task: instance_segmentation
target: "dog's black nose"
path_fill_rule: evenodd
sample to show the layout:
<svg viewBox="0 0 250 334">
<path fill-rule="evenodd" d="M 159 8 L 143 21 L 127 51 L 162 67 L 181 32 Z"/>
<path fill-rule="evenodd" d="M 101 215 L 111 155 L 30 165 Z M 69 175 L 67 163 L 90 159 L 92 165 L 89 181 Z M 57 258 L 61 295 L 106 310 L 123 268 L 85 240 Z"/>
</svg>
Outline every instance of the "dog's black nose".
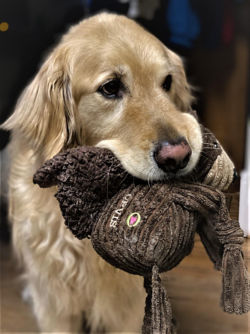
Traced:
<svg viewBox="0 0 250 334">
<path fill-rule="evenodd" d="M 191 153 L 191 149 L 185 138 L 181 138 L 177 141 L 171 143 L 166 141 L 158 143 L 154 151 L 154 158 L 157 164 L 164 172 L 169 173 L 176 173 L 177 171 L 186 167 L 190 159 Z"/>
</svg>

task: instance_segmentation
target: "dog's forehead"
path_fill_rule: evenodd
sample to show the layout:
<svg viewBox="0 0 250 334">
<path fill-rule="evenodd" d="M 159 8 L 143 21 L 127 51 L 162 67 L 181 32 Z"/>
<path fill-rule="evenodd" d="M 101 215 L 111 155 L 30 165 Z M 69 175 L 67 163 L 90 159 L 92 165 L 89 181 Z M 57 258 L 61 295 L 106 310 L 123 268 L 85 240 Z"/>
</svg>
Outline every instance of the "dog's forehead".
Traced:
<svg viewBox="0 0 250 334">
<path fill-rule="evenodd" d="M 149 76 L 149 79 L 153 80 L 157 75 L 165 75 L 170 70 L 172 66 L 166 54 L 162 48 L 155 48 L 151 45 L 143 43 L 142 44 L 138 43 L 136 46 L 127 39 L 122 41 L 119 45 L 112 45 L 111 47 L 107 47 L 107 53 L 105 57 L 100 62 L 98 70 L 100 71 L 98 76 L 101 81 L 108 77 L 112 77 L 115 75 L 119 77 L 126 77 L 128 78 L 132 76 L 134 78 L 142 76 Z"/>
<path fill-rule="evenodd" d="M 86 20 L 74 27 L 65 37 L 65 41 L 74 39 L 78 45 L 86 54 L 95 55 L 96 59 L 98 58 L 98 54 L 102 59 L 102 63 L 106 58 L 116 66 L 118 65 L 117 61 L 120 58 L 124 59 L 127 63 L 132 62 L 133 64 L 136 60 L 145 62 L 143 63 L 152 62 L 162 64 L 163 66 L 167 65 L 171 62 L 171 58 L 167 48 L 154 36 L 134 21 L 126 17 L 112 14 L 103 13 Z"/>
<path fill-rule="evenodd" d="M 149 81 L 159 74 L 161 81 L 169 73 L 174 66 L 175 58 L 172 54 L 158 39 L 132 20 L 125 17 L 112 14 L 101 14 L 82 22 L 71 30 L 64 40 L 66 42 L 73 42 L 76 48 L 72 48 L 72 59 L 74 59 L 74 69 L 75 73 L 74 77 L 78 83 L 78 87 L 88 87 L 87 78 L 92 78 L 91 85 L 96 87 L 114 74 L 139 78 L 143 80 L 147 76 Z"/>
</svg>

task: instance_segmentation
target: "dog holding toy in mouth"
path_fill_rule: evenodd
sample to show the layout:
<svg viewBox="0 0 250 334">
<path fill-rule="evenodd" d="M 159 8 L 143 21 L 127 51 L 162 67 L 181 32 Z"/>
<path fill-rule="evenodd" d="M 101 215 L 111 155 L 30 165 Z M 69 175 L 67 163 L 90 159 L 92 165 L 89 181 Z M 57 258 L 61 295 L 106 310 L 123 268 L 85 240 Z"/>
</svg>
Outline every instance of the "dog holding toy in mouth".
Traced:
<svg viewBox="0 0 250 334">
<path fill-rule="evenodd" d="M 84 145 L 110 149 L 121 163 L 124 170 L 135 178 L 149 182 L 180 178 L 194 171 L 206 145 L 200 125 L 189 109 L 193 99 L 180 57 L 164 46 L 160 41 L 127 17 L 104 13 L 84 20 L 70 29 L 47 57 L 37 74 L 22 94 L 12 115 L 3 126 L 13 132 L 10 147 L 12 159 L 10 171 L 10 217 L 12 224 L 14 249 L 23 265 L 27 293 L 32 301 L 33 309 L 42 332 L 63 332 L 74 333 L 80 330 L 84 313 L 93 332 L 103 329 L 110 332 L 140 330 L 144 314 L 145 293 L 141 277 L 128 274 L 109 265 L 97 255 L 88 239 L 77 240 L 64 225 L 64 221 L 55 196 L 56 188 L 41 189 L 32 182 L 33 174 L 44 162 L 57 154 L 70 148 Z M 233 164 L 222 149 L 222 153 L 214 162 L 214 166 L 203 181 L 223 190 L 229 185 L 233 177 Z M 225 173 L 219 175 L 216 171 L 224 167 Z"/>
</svg>

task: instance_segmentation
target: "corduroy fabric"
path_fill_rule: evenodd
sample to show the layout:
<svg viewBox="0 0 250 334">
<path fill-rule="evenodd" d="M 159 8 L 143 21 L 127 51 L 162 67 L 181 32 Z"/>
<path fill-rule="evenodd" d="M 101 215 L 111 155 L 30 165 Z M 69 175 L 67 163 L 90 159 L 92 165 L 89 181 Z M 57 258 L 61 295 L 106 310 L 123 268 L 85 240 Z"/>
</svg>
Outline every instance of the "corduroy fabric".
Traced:
<svg viewBox="0 0 250 334">
<path fill-rule="evenodd" d="M 91 233 L 93 224 L 97 221 L 98 217 L 111 198 L 119 191 L 126 188 L 133 183 L 137 184 L 144 183 L 128 174 L 123 168 L 119 160 L 115 157 L 111 151 L 94 147 L 78 147 L 61 152 L 53 158 L 49 160 L 35 173 L 33 181 L 43 188 L 58 185 L 58 190 L 56 194 L 66 224 L 77 238 L 81 239 L 86 237 Z M 207 129 L 202 127 L 204 147 L 198 164 L 191 174 L 182 179 L 189 181 L 202 182 L 208 172 L 219 154 L 221 154 L 221 147 L 213 134 Z"/>
<path fill-rule="evenodd" d="M 111 264 L 132 274 L 141 275 L 145 278 L 144 286 L 147 292 L 143 333 L 175 333 L 175 329 L 170 302 L 165 289 L 161 284 L 159 273 L 172 269 L 193 249 L 194 235 L 197 230 L 208 253 L 216 268 L 222 271 L 223 279 L 222 305 L 225 311 L 238 314 L 248 312 L 250 307 L 249 294 L 249 281 L 241 249 L 243 241 L 243 233 L 236 221 L 231 220 L 227 208 L 224 194 L 217 190 L 201 183 L 222 151 L 218 141 L 208 129 L 202 128 L 204 145 L 200 159 L 194 171 L 185 178 L 149 184 L 133 177 L 126 172 L 117 158 L 109 150 L 93 147 L 79 147 L 59 154 L 44 164 L 34 176 L 34 182 L 43 187 L 58 185 L 56 194 L 66 225 L 79 240 L 89 236 L 95 251 Z"/>
<path fill-rule="evenodd" d="M 78 147 L 66 151 L 57 155 L 52 159 L 47 161 L 36 173 L 33 181 L 43 188 L 58 185 L 58 190 L 55 196 L 59 202 L 62 213 L 66 224 L 77 238 L 81 239 L 86 237 L 91 234 L 92 228 L 104 206 L 108 203 L 109 199 L 117 192 L 117 189 L 122 189 L 131 183 L 132 178 L 122 167 L 118 159 L 113 155 L 111 151 L 93 147 Z"/>
</svg>

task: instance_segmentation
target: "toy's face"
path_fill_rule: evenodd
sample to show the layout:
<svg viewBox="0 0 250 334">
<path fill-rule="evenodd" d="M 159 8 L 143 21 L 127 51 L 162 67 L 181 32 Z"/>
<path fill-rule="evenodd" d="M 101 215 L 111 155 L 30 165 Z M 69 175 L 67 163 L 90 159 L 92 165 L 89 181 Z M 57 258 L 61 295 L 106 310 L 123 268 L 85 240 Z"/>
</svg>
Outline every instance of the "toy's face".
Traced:
<svg viewBox="0 0 250 334">
<path fill-rule="evenodd" d="M 77 77 L 79 100 L 78 107 L 85 134 L 86 145 L 96 145 L 111 149 L 119 159 L 130 174 L 145 180 L 157 180 L 169 177 L 184 175 L 191 171 L 197 163 L 202 145 L 202 138 L 200 128 L 195 118 L 188 113 L 192 99 L 181 60 L 178 56 L 169 50 L 158 40 L 133 22 L 125 18 L 117 18 L 113 20 L 103 20 L 90 27 L 94 32 L 91 37 L 91 44 L 85 47 L 85 53 L 75 66 Z M 114 31 L 115 24 L 118 28 Z"/>
</svg>

